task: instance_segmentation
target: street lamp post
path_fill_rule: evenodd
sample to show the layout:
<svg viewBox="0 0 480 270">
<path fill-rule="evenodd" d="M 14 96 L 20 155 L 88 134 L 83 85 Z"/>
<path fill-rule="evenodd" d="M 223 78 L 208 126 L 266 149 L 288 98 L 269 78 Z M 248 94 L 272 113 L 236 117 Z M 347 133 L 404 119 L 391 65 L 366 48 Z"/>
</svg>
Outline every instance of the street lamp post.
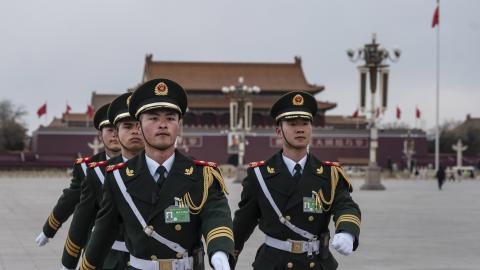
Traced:
<svg viewBox="0 0 480 270">
<path fill-rule="evenodd" d="M 347 50 L 347 54 L 352 62 L 363 60 L 365 64 L 358 66 L 360 77 L 360 111 L 370 113 L 369 123 L 370 133 L 369 156 L 369 162 L 367 170 L 365 184 L 360 188 L 367 190 L 384 190 L 385 188 L 381 182 L 380 168 L 377 163 L 378 134 L 377 121 L 377 110 L 385 111 L 387 106 L 388 79 L 389 71 L 389 65 L 386 64 L 387 60 L 395 62 L 400 58 L 401 52 L 399 49 L 394 49 L 392 57 L 390 52 L 382 47 L 376 41 L 376 34 L 372 34 L 372 43 L 367 44 L 363 47 L 355 51 L 351 49 Z M 367 74 L 369 75 L 370 95 L 370 110 L 366 111 L 366 96 Z M 381 106 L 377 108 L 376 101 L 376 94 L 378 77 L 380 77 L 380 102 Z"/>
<path fill-rule="evenodd" d="M 246 144 L 245 135 L 251 131 L 253 107 L 252 103 L 249 99 L 249 95 L 259 93 L 261 89 L 257 86 L 245 86 L 243 77 L 239 77 L 237 85 L 225 86 L 221 89 L 223 93 L 228 95 L 230 99 L 230 131 L 238 136 L 238 153 L 237 176 L 237 181 L 239 181 L 246 176 L 246 169 L 244 165 L 245 147 Z"/>
</svg>

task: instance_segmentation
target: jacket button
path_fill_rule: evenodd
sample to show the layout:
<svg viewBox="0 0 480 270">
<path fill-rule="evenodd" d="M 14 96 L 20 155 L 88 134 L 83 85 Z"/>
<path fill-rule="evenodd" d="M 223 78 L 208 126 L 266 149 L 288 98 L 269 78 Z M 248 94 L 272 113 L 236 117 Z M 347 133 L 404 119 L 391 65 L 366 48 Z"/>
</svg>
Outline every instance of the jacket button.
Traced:
<svg viewBox="0 0 480 270">
<path fill-rule="evenodd" d="M 309 268 L 314 268 L 315 267 L 315 263 L 314 262 L 310 262 L 309 266 L 311 267 Z"/>
<path fill-rule="evenodd" d="M 176 224 L 175 226 L 175 230 L 178 231 L 179 231 L 183 228 L 182 227 L 180 224 Z"/>
<path fill-rule="evenodd" d="M 289 221 L 290 221 L 291 217 L 288 215 L 284 217 Z"/>
<path fill-rule="evenodd" d="M 183 254 L 179 252 L 176 254 L 177 259 L 179 259 L 183 257 Z"/>
<path fill-rule="evenodd" d="M 314 221 L 314 217 L 313 216 L 309 216 L 308 219 L 310 222 Z"/>
<path fill-rule="evenodd" d="M 293 263 L 292 262 L 288 262 L 287 265 L 288 268 L 293 268 Z"/>
</svg>

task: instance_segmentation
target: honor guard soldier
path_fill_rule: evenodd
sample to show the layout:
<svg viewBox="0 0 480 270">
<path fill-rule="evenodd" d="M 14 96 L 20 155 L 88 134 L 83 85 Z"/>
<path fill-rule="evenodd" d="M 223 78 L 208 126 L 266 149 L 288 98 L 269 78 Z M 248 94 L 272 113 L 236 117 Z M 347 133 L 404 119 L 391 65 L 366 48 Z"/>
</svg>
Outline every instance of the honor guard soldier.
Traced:
<svg viewBox="0 0 480 270">
<path fill-rule="evenodd" d="M 73 169 L 73 175 L 69 187 L 64 189 L 62 194 L 47 219 L 43 227 L 43 230 L 36 239 L 37 246 L 42 246 L 46 244 L 50 238 L 53 238 L 57 231 L 61 226 L 70 216 L 74 211 L 75 207 L 80 199 L 81 185 L 86 175 L 87 165 L 90 162 L 97 162 L 102 161 L 120 154 L 120 148 L 115 135 L 113 126 L 109 125 L 107 113 L 109 104 L 99 107 L 94 116 L 94 126 L 98 131 L 98 135 L 104 146 L 105 152 L 101 152 L 91 157 L 80 158 L 76 160 Z"/>
<path fill-rule="evenodd" d="M 313 154 L 308 152 L 308 147 L 312 134 L 312 121 L 317 111 L 317 102 L 313 96 L 305 92 L 286 93 L 272 106 L 271 115 L 277 123 L 276 134 L 282 142 L 282 149 L 266 161 L 251 163 L 244 181 L 239 208 L 235 213 L 233 224 L 234 224 L 235 250 L 237 256 L 257 225 L 265 235 L 265 243 L 260 246 L 252 267 L 259 270 L 288 269 L 320 269 L 327 270 L 336 269 L 338 265 L 329 250 L 329 223 L 332 216 L 335 223 L 335 234 L 331 245 L 339 252 L 347 256 L 357 248 L 360 229 L 360 209 L 350 196 L 352 189 L 351 182 L 338 163 L 319 161 Z"/>
<path fill-rule="evenodd" d="M 231 214 L 225 194 L 226 190 L 223 179 L 215 163 L 192 160 L 175 149 L 175 142 L 181 128 L 182 120 L 187 108 L 187 97 L 183 88 L 175 82 L 167 79 L 155 79 L 142 84 L 132 95 L 129 106 L 129 113 L 139 120 L 145 144 L 145 152 L 126 162 L 107 168 L 103 200 L 95 223 L 95 227 L 86 249 L 81 265 L 82 270 L 96 269 L 101 263 L 106 252 L 112 245 L 121 221 L 125 230 L 125 241 L 130 254 L 129 269 L 156 270 L 197 270 L 204 269 L 204 256 L 201 237 L 204 237 L 209 261 L 215 270 L 229 270 L 234 261 L 233 250 L 233 238 Z"/>
<path fill-rule="evenodd" d="M 109 107 L 108 112 L 108 121 L 114 125 L 118 141 L 121 146 L 121 155 L 107 161 L 99 162 L 92 162 L 88 164 L 87 176 L 82 184 L 80 201 L 77 206 L 70 226 L 67 239 L 64 248 L 62 259 L 63 270 L 70 269 L 76 269 L 80 256 L 80 252 L 86 245 L 89 235 L 92 230 L 96 215 L 99 208 L 103 193 L 102 189 L 105 177 L 105 170 L 107 166 L 125 162 L 137 155 L 144 150 L 143 138 L 140 134 L 138 126 L 138 122 L 135 118 L 131 117 L 128 111 L 128 103 L 131 93 L 125 93 L 116 98 Z M 124 241 L 123 232 L 123 227 L 120 226 L 119 232 L 105 260 L 101 269 L 111 269 L 122 270 L 126 268 L 129 258 L 129 254 Z"/>
</svg>

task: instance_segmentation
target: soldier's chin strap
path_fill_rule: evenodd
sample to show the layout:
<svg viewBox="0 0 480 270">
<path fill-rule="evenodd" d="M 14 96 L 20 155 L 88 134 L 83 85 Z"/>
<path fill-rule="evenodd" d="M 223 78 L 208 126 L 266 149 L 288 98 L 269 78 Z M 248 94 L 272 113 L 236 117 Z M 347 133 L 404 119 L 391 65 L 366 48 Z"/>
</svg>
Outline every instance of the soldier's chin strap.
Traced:
<svg viewBox="0 0 480 270">
<path fill-rule="evenodd" d="M 294 146 L 290 143 L 289 142 L 286 137 L 283 130 L 283 126 L 281 121 L 283 120 L 280 120 L 280 127 L 282 135 L 282 136 L 287 144 L 291 147 L 294 148 Z"/>
<path fill-rule="evenodd" d="M 141 132 L 144 139 L 144 142 L 151 147 L 160 151 L 163 151 L 163 149 L 160 149 L 160 148 L 153 145 L 149 143 L 147 139 L 144 134 L 143 127 L 141 121 L 139 121 Z"/>
<path fill-rule="evenodd" d="M 151 147 L 160 151 L 164 151 L 164 149 L 162 149 L 151 144 L 150 144 L 144 134 L 142 123 L 142 122 L 139 118 L 138 120 L 142 134 L 143 138 L 144 138 L 144 142 Z M 178 122 L 182 118 L 180 114 L 179 113 L 179 118 Z"/>
<path fill-rule="evenodd" d="M 134 151 L 133 151 L 123 144 L 119 136 L 117 136 L 118 141 L 121 146 L 122 147 L 130 152 L 136 152 Z M 118 126 L 116 126 L 117 133 L 118 135 Z"/>
<path fill-rule="evenodd" d="M 284 133 L 283 128 L 282 121 L 285 121 L 281 119 L 282 120 L 279 120 L 280 127 L 282 135 L 282 137 L 283 137 L 285 141 L 290 147 L 295 148 L 287 139 Z"/>
</svg>

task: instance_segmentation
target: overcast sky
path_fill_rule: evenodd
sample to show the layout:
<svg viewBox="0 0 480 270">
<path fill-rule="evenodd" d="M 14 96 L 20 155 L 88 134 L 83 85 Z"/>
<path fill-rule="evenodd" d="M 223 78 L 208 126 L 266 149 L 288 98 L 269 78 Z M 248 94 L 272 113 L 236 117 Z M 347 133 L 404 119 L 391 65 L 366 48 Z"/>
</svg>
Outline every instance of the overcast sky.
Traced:
<svg viewBox="0 0 480 270">
<path fill-rule="evenodd" d="M 399 48 L 403 51 L 400 61 L 391 65 L 389 107 L 382 122 L 395 122 L 395 106 L 401 106 L 403 122 L 414 124 L 416 104 L 422 110 L 424 125 L 429 128 L 435 125 L 435 100 L 436 30 L 430 28 L 436 0 L 288 0 L 216 0 L 189 1 L 133 0 L 89 0 L 75 1 L 53 0 L 12 0 L 0 2 L 0 83 L 1 99 L 8 99 L 26 108 L 29 114 L 25 119 L 31 132 L 46 120 L 37 118 L 36 111 L 44 102 L 48 101 L 48 122 L 55 116 L 60 117 L 67 101 L 75 112 L 85 112 L 93 91 L 100 93 L 119 93 L 141 81 L 145 54 L 154 53 L 154 60 L 189 61 L 293 62 L 295 55 L 301 56 L 304 70 L 309 83 L 325 85 L 325 89 L 317 99 L 338 103 L 338 107 L 327 114 L 351 115 L 358 105 L 358 76 L 355 63 L 349 61 L 345 52 L 348 48 L 358 48 L 371 41 L 372 32 L 377 33 L 377 40 L 388 49 Z M 441 74 L 440 78 L 441 122 L 448 119 L 463 120 L 469 112 L 473 117 L 480 117 L 480 74 L 478 66 L 480 58 L 480 0 L 441 0 Z"/>
</svg>

